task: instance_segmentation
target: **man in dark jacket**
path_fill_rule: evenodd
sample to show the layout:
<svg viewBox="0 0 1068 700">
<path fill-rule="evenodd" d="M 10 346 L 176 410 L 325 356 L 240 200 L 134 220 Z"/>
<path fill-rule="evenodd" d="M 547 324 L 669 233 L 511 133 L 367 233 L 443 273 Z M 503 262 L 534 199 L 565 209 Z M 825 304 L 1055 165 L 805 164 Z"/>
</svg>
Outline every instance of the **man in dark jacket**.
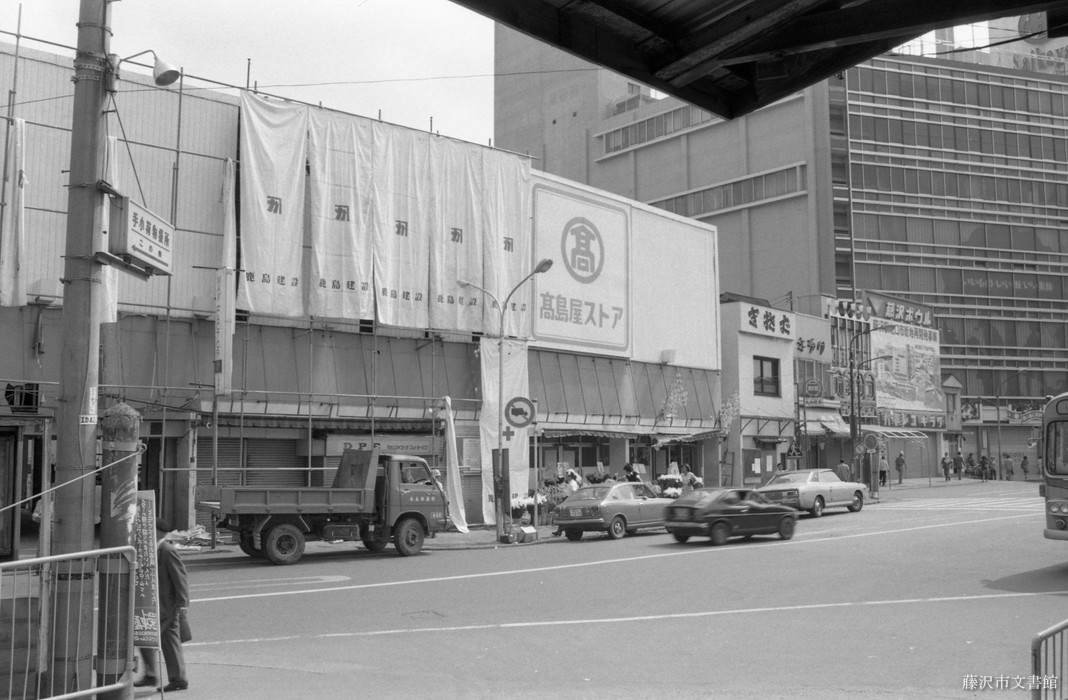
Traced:
<svg viewBox="0 0 1068 700">
<path fill-rule="evenodd" d="M 189 599 L 186 569 L 174 545 L 166 540 L 167 533 L 171 531 L 170 525 L 161 519 L 156 520 L 157 550 L 157 568 L 158 578 L 161 646 L 170 682 L 163 689 L 166 693 L 188 689 L 180 632 L 181 619 L 187 614 Z M 158 655 L 154 650 L 146 650 L 146 675 L 135 686 L 158 686 L 160 671 Z"/>
</svg>

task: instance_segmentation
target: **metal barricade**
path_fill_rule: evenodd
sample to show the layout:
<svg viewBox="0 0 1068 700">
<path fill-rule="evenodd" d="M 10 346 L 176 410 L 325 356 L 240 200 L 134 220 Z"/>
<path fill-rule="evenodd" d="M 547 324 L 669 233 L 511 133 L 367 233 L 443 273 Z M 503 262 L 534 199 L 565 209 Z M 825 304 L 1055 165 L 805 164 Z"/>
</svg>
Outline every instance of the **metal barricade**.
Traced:
<svg viewBox="0 0 1068 700">
<path fill-rule="evenodd" d="M 1032 672 L 1030 687 L 1033 700 L 1062 700 L 1067 697 L 1063 685 L 1068 667 L 1068 619 L 1037 634 L 1033 639 L 1031 645 Z"/>
<path fill-rule="evenodd" d="M 131 545 L 76 553 L 21 560 L 0 564 L 0 697 L 22 700 L 81 698 L 128 687 L 132 682 L 134 576 L 126 575 L 116 578 L 114 574 L 132 572 L 136 564 L 135 550 Z"/>
</svg>

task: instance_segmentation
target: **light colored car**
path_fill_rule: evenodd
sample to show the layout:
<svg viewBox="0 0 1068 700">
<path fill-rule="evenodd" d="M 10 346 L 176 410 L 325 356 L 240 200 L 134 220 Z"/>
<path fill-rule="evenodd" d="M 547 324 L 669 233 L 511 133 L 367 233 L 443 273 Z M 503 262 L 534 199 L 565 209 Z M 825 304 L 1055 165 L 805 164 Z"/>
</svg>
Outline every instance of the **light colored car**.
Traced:
<svg viewBox="0 0 1068 700">
<path fill-rule="evenodd" d="M 641 528 L 661 527 L 664 523 L 664 510 L 675 500 L 658 496 L 649 485 L 641 482 L 623 482 L 612 484 L 598 484 L 580 488 L 554 509 L 556 524 L 572 542 L 580 540 L 586 531 L 605 531 L 611 539 L 618 539 Z"/>
<path fill-rule="evenodd" d="M 863 507 L 867 486 L 862 483 L 842 480 L 832 469 L 808 469 L 802 470 L 778 472 L 764 485 L 757 489 L 771 501 L 810 512 L 815 518 L 821 516 L 825 508 L 843 506 L 854 512 L 860 511 Z"/>
</svg>

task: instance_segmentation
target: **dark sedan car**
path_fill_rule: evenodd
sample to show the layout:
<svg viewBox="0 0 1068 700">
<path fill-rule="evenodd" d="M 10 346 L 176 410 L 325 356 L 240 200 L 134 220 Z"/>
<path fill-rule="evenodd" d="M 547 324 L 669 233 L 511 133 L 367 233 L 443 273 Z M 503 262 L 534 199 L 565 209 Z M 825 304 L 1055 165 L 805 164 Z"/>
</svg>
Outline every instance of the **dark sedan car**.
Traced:
<svg viewBox="0 0 1068 700">
<path fill-rule="evenodd" d="M 749 536 L 761 534 L 777 534 L 783 539 L 790 539 L 794 533 L 799 511 L 791 507 L 771 502 L 759 492 L 748 489 L 716 488 L 702 488 L 680 498 L 665 510 L 665 526 L 678 542 L 686 542 L 691 536 L 709 536 L 713 545 L 722 545 L 732 536 Z"/>
</svg>

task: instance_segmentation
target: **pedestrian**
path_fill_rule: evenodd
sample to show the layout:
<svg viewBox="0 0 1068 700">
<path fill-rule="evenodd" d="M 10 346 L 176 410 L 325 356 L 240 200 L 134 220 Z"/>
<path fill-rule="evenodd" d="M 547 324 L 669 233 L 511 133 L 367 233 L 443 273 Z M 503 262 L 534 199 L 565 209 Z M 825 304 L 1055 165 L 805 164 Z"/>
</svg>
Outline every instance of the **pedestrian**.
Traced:
<svg viewBox="0 0 1068 700">
<path fill-rule="evenodd" d="M 1002 466 L 1002 478 L 1006 480 L 1013 480 L 1014 474 L 1014 463 L 1010 453 L 1003 453 Z"/>
<path fill-rule="evenodd" d="M 1021 459 L 1020 467 L 1024 477 L 1025 481 L 1029 479 L 1029 465 L 1028 458 L 1025 454 Z"/>
<path fill-rule="evenodd" d="M 641 477 L 634 469 L 630 463 L 624 465 L 624 470 L 626 481 L 631 482 L 641 482 Z"/>
<path fill-rule="evenodd" d="M 161 646 L 169 680 L 163 691 L 170 692 L 184 690 L 189 687 L 182 648 L 182 626 L 188 627 L 187 615 L 189 602 L 187 571 L 176 548 L 165 538 L 171 530 L 170 524 L 162 519 L 156 519 L 157 550 L 157 566 Z M 158 655 L 154 649 L 145 649 L 146 675 L 133 685 L 140 687 L 151 686 L 157 689 L 162 676 Z"/>
<path fill-rule="evenodd" d="M 944 452 L 943 458 L 941 460 L 941 467 L 944 474 L 944 480 L 948 482 L 952 479 L 950 479 L 950 471 L 953 464 L 953 460 L 949 457 L 948 452 Z"/>
<path fill-rule="evenodd" d="M 576 492 L 580 486 L 578 473 L 572 469 L 568 469 L 565 476 L 564 489 L 567 497 Z M 558 523 L 556 530 L 551 534 L 554 536 L 560 536 L 563 532 L 562 528 Z M 624 467 L 625 471 L 629 464 Z"/>
<path fill-rule="evenodd" d="M 973 453 L 969 453 L 965 461 L 965 469 L 966 473 L 970 476 L 975 476 L 976 464 Z"/>
<path fill-rule="evenodd" d="M 852 481 L 851 469 L 844 459 L 844 458 L 839 461 L 834 470 L 839 478 L 843 481 Z"/>
<path fill-rule="evenodd" d="M 981 480 L 981 484 L 987 482 L 988 471 L 989 467 L 989 460 L 985 455 L 981 455 L 978 468 Z"/>
<path fill-rule="evenodd" d="M 681 467 L 680 476 L 682 480 L 681 495 L 687 495 L 693 491 L 697 482 L 697 477 L 692 472 L 688 464 L 685 464 Z"/>
<path fill-rule="evenodd" d="M 955 454 L 953 458 L 953 470 L 957 477 L 957 480 L 962 480 L 962 475 L 964 462 L 960 451 L 958 450 Z"/>
<path fill-rule="evenodd" d="M 880 453 L 879 464 L 879 484 L 883 486 L 887 485 L 889 466 L 887 458 L 885 453 Z"/>
<path fill-rule="evenodd" d="M 899 481 L 899 485 L 903 483 L 903 475 L 905 471 L 906 467 L 906 463 L 905 458 L 903 451 L 901 451 L 895 461 L 895 468 L 898 473 Z"/>
</svg>

